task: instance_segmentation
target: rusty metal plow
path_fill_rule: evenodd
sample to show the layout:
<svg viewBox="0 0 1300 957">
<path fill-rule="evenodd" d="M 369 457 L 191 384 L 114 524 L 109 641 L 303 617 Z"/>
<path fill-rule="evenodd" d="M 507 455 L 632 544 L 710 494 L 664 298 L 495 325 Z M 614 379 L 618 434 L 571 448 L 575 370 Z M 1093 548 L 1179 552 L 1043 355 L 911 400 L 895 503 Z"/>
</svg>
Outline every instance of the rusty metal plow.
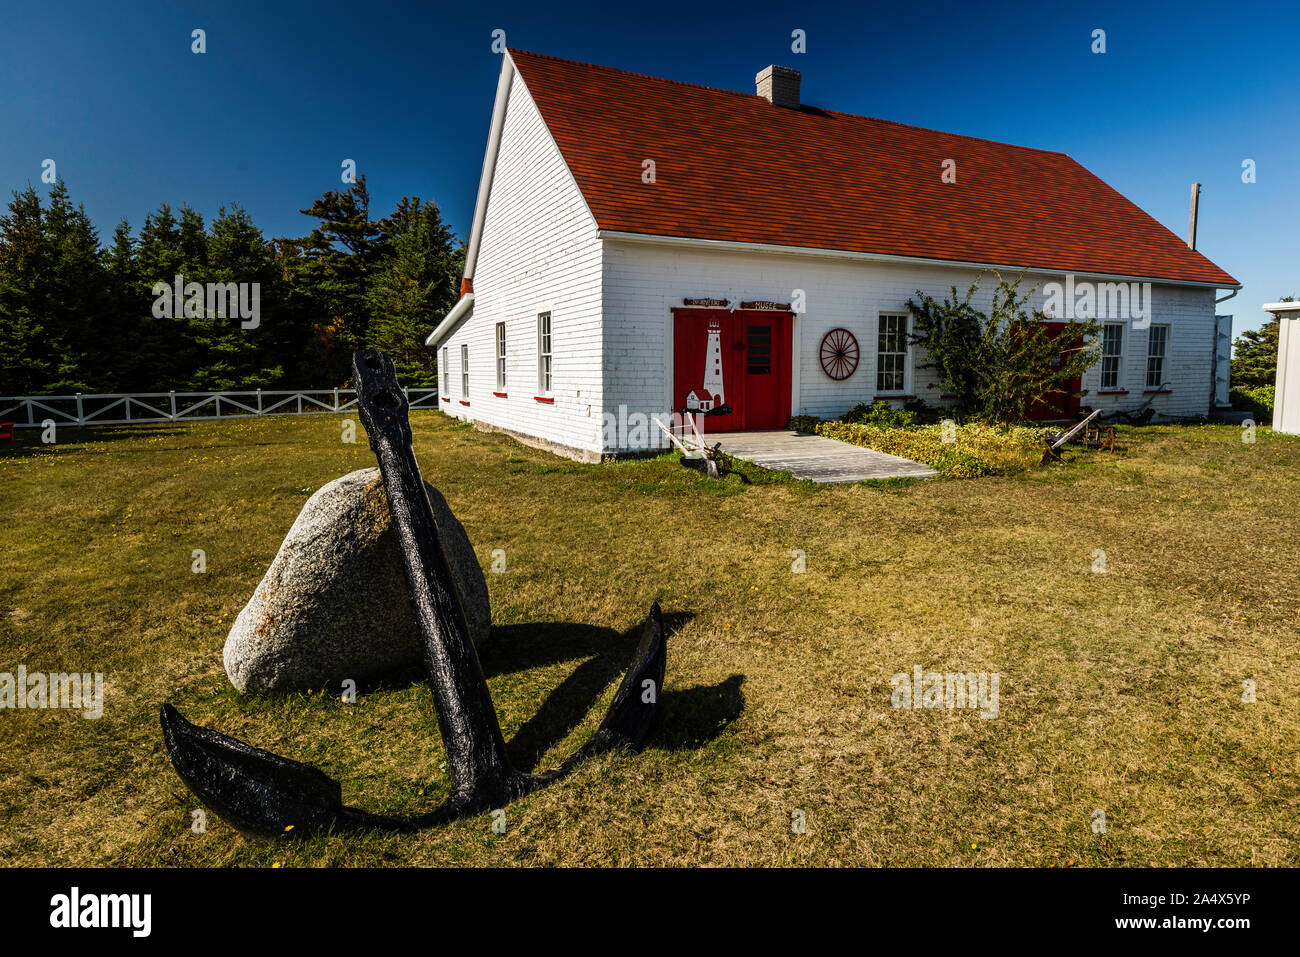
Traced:
<svg viewBox="0 0 1300 957">
<path fill-rule="evenodd" d="M 188 722 L 168 703 L 161 708 L 161 720 L 167 751 L 179 776 L 204 803 L 246 836 L 263 838 L 373 829 L 414 832 L 464 816 L 489 812 L 564 777 L 583 760 L 612 749 L 638 747 L 650 730 L 665 672 L 666 646 L 662 614 L 655 603 L 642 627 L 635 655 L 599 728 L 587 743 L 559 766 L 541 774 L 521 773 L 510 766 L 495 710 L 466 623 L 413 452 L 407 402 L 388 357 L 375 349 L 356 352 L 353 362 L 360 414 L 381 471 L 421 637 L 424 663 L 433 696 L 452 789 L 445 801 L 429 813 L 403 818 L 382 816 L 342 805 L 340 783 L 313 767 L 254 747 L 236 739 Z"/>
</svg>

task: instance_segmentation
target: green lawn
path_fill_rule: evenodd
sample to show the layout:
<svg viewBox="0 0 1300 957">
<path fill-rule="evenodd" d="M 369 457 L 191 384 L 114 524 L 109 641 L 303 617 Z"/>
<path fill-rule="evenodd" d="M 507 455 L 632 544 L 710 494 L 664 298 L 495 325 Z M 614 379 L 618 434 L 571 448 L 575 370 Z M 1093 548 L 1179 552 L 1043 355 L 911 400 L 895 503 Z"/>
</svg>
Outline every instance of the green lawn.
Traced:
<svg viewBox="0 0 1300 957">
<path fill-rule="evenodd" d="M 255 845 L 209 814 L 206 834 L 189 829 L 195 800 L 172 771 L 162 746 L 157 707 L 170 700 L 190 719 L 320 767 L 343 782 L 345 801 L 370 810 L 409 813 L 430 809 L 448 789 L 430 696 L 416 672 L 364 687 L 354 706 L 326 693 L 242 698 L 229 687 L 220 662 L 225 635 L 309 493 L 340 474 L 375 463 L 358 425 L 359 444 L 342 444 L 338 416 L 287 418 L 76 432 L 45 448 L 31 429 L 0 453 L 0 671 L 104 672 L 105 716 L 96 722 L 69 711 L 0 710 L 0 860 L 12 865 L 757 864 L 1110 866 L 1300 864 L 1300 665 L 1296 645 L 1300 592 L 1300 442 L 1261 430 L 1254 445 L 1227 426 L 1121 429 L 1119 454 L 1071 451 L 1066 466 L 993 477 L 820 488 L 747 468 L 748 479 L 707 480 L 667 459 L 579 466 L 426 413 L 413 418 L 420 466 L 462 518 L 485 569 L 495 548 L 506 550 L 506 574 L 488 574 L 495 630 L 483 662 L 514 762 L 528 768 L 551 766 L 595 728 L 631 650 L 627 633 L 658 599 L 671 624 L 661 724 L 642 753 L 607 755 L 508 809 L 504 836 L 479 816 L 413 837 L 374 835 Z M 999 673 L 999 717 L 983 721 L 975 710 L 894 710 L 890 677 L 919 665 L 927 671 Z M 190 572 L 194 548 L 206 550 L 207 574 Z M 1244 680 L 1257 682 L 1257 702 L 1242 702 Z M 792 833 L 793 811 L 806 813 L 807 833 Z M 1093 833 L 1093 810 L 1105 810 L 1105 834 Z M 1093 573 L 1094 550 L 1105 550 L 1106 573 Z M 794 549 L 806 554 L 806 572 L 792 572 Z"/>
</svg>

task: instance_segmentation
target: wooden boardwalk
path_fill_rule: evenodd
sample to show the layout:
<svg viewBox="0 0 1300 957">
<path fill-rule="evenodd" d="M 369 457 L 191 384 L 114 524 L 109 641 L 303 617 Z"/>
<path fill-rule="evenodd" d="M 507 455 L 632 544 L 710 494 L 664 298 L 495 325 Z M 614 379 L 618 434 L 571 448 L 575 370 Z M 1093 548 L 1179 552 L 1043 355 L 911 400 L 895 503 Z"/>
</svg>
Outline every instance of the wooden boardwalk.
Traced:
<svg viewBox="0 0 1300 957">
<path fill-rule="evenodd" d="M 824 437 L 782 430 L 763 432 L 705 433 L 705 439 L 708 445 L 721 441 L 723 451 L 770 469 L 787 471 L 797 478 L 823 483 L 842 483 L 899 477 L 922 478 L 936 476 L 938 472 L 925 465 L 900 457 L 864 448 Z"/>
</svg>

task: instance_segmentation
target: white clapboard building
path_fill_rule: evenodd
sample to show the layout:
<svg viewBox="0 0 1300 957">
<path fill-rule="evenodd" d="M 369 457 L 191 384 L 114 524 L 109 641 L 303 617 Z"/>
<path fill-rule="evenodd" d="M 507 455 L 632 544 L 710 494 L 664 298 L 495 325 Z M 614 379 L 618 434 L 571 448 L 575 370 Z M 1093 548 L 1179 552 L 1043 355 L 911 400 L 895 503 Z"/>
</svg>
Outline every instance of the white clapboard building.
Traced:
<svg viewBox="0 0 1300 957">
<path fill-rule="evenodd" d="M 427 339 L 437 352 L 442 411 L 575 458 L 594 460 L 660 446 L 650 418 L 707 410 L 706 431 L 782 429 L 792 414 L 838 417 L 859 402 L 922 400 L 939 407 L 947 401 L 910 341 L 906 302 L 920 289 L 939 298 L 982 275 L 980 306 L 988 308 L 995 281 L 988 268 L 1038 289 L 1032 302 L 1059 322 L 1083 315 L 1104 320 L 1103 357 L 1079 382 L 1084 405 L 1109 409 L 1153 408 L 1160 416 L 1205 415 L 1227 391 L 1216 372 L 1229 344 L 1214 304 L 1240 288 L 1234 278 L 1066 155 L 842 113 L 800 103 L 798 72 L 774 65 L 758 73 L 756 93 L 733 92 L 513 50 L 503 57 L 459 300 Z"/>
<path fill-rule="evenodd" d="M 1279 343 L 1272 425 L 1274 430 L 1291 434 L 1300 434 L 1300 302 L 1282 301 L 1262 305 L 1263 309 L 1273 314 L 1279 321 Z"/>
</svg>

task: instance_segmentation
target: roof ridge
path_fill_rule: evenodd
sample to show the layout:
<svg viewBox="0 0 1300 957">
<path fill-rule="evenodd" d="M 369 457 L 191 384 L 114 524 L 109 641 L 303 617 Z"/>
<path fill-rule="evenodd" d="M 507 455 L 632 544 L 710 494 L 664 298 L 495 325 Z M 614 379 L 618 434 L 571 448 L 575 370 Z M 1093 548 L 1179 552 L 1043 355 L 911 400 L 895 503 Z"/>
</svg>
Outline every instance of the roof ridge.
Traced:
<svg viewBox="0 0 1300 957">
<path fill-rule="evenodd" d="M 663 77 L 615 67 L 514 48 L 507 48 L 507 52 L 585 67 L 594 68 L 646 79 L 736 96 L 754 99 L 758 98 L 757 93 L 748 93 Z"/>
<path fill-rule="evenodd" d="M 762 96 L 518 49 L 506 49 L 532 95 L 542 120 L 600 230 L 744 243 L 789 244 L 792 225 L 808 248 L 886 254 L 929 261 L 996 262 L 1030 268 L 1140 277 L 1218 286 L 1241 284 L 1199 250 L 1190 250 L 1173 230 L 1068 153 L 808 105 L 800 112 L 768 108 Z M 678 163 L 653 196 L 636 189 L 627 164 L 665 149 Z M 929 163 L 936 154 L 966 156 L 986 175 L 962 178 L 962 185 L 940 188 L 938 176 L 918 178 L 919 163 Z M 805 150 L 784 149 L 791 136 L 807 137 Z M 708 131 L 716 127 L 729 131 L 725 145 Z M 753 136 L 736 135 L 743 128 L 753 128 Z"/>
<path fill-rule="evenodd" d="M 750 93 L 680 80 L 584 61 L 514 48 L 507 48 L 508 52 L 582 67 L 593 68 L 665 83 L 750 99 L 761 99 L 757 93 Z M 911 124 L 885 118 L 814 106 L 810 104 L 802 104 L 827 114 L 887 124 L 902 128 L 1019 149 L 1027 150 L 1072 158 L 1065 152 L 1020 144 Z"/>
</svg>

